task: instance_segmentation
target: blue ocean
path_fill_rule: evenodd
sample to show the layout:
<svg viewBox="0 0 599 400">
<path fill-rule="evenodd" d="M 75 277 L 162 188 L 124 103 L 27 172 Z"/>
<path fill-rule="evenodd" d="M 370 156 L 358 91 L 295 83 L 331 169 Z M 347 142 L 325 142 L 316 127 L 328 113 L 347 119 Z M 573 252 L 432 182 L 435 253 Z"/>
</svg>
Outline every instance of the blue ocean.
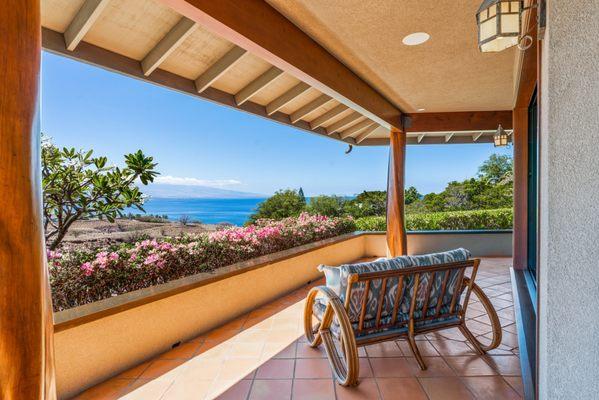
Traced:
<svg viewBox="0 0 599 400">
<path fill-rule="evenodd" d="M 264 198 L 220 199 L 201 199 L 163 198 L 149 198 L 144 205 L 147 214 L 167 215 L 170 220 L 176 221 L 183 215 L 187 216 L 193 221 L 200 221 L 206 224 L 215 224 L 225 222 L 235 225 L 241 226 L 247 221 L 249 217 L 257 208 L 258 204 L 265 200 Z M 134 214 L 141 212 L 134 210 L 126 210 Z"/>
</svg>

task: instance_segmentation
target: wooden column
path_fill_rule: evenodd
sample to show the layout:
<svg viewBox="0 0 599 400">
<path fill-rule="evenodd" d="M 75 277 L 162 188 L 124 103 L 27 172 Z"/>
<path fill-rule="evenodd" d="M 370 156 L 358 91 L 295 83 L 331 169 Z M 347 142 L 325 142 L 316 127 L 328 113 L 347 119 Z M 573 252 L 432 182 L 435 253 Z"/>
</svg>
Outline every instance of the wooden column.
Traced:
<svg viewBox="0 0 599 400">
<path fill-rule="evenodd" d="M 525 269 L 527 265 L 528 213 L 528 124 L 528 108 L 516 108 L 513 112 L 514 180 L 514 209 L 513 232 L 513 267 L 516 269 Z"/>
<path fill-rule="evenodd" d="M 405 171 L 406 139 L 406 133 L 393 128 L 390 133 L 390 147 L 388 177 L 387 192 L 387 235 L 388 255 L 392 257 L 407 254 L 407 239 L 405 226 L 404 203 Z"/>
<path fill-rule="evenodd" d="M 42 231 L 41 191 L 39 151 L 39 90 L 41 50 L 40 0 L 9 0 L 0 11 L 0 235 L 0 398 L 4 400 L 52 400 L 56 398 L 54 378 L 52 333 L 53 329 L 51 304 Z"/>
</svg>

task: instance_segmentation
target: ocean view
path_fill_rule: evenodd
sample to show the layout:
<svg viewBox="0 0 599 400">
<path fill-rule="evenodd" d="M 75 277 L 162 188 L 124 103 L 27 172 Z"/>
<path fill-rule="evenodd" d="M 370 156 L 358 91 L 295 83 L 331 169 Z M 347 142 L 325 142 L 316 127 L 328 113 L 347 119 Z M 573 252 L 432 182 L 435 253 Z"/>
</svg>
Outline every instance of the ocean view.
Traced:
<svg viewBox="0 0 599 400">
<path fill-rule="evenodd" d="M 240 226 L 244 224 L 257 207 L 259 203 L 265 200 L 264 198 L 248 198 L 236 199 L 232 198 L 220 199 L 213 198 L 205 199 L 193 198 L 189 199 L 179 198 L 149 198 L 144 205 L 147 214 L 151 214 L 164 215 L 168 216 L 169 220 L 176 221 L 183 215 L 188 216 L 191 220 L 198 221 L 207 224 L 215 224 L 225 222 Z M 126 210 L 126 212 L 139 213 L 139 211 L 133 210 Z"/>
</svg>

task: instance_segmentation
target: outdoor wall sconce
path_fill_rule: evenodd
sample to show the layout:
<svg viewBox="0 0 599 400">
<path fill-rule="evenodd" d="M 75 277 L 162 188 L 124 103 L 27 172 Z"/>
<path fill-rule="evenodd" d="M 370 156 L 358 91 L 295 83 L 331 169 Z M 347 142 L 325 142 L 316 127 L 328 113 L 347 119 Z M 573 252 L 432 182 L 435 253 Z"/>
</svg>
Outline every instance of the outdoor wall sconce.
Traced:
<svg viewBox="0 0 599 400">
<path fill-rule="evenodd" d="M 498 128 L 493 137 L 494 141 L 494 147 L 504 147 L 508 145 L 508 134 L 500 124 Z"/>
<path fill-rule="evenodd" d="M 500 0 L 484 0 L 481 5 L 477 13 L 478 37 L 479 48 L 481 52 L 498 52 L 517 45 L 520 50 L 526 50 L 531 46 L 533 41 L 532 37 L 526 34 L 522 37 L 521 30 L 522 13 L 527 10 L 537 6 L 536 3 L 528 7 L 524 7 L 524 1 Z"/>
</svg>

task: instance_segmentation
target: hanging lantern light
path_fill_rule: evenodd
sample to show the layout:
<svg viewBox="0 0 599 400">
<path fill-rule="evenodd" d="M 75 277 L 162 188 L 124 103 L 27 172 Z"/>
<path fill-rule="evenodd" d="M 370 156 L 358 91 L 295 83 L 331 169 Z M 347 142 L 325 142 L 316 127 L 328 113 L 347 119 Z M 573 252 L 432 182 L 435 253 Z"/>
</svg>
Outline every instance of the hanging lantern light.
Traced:
<svg viewBox="0 0 599 400">
<path fill-rule="evenodd" d="M 498 0 L 484 0 L 477 13 L 478 37 L 479 48 L 483 52 L 498 52 L 518 44 L 520 40 L 521 14 L 523 7 L 522 1 Z"/>
<path fill-rule="evenodd" d="M 494 135 L 493 140 L 494 138 L 494 146 L 497 147 L 504 147 L 508 145 L 508 135 L 507 133 L 500 124 L 497 130 Z"/>
</svg>

